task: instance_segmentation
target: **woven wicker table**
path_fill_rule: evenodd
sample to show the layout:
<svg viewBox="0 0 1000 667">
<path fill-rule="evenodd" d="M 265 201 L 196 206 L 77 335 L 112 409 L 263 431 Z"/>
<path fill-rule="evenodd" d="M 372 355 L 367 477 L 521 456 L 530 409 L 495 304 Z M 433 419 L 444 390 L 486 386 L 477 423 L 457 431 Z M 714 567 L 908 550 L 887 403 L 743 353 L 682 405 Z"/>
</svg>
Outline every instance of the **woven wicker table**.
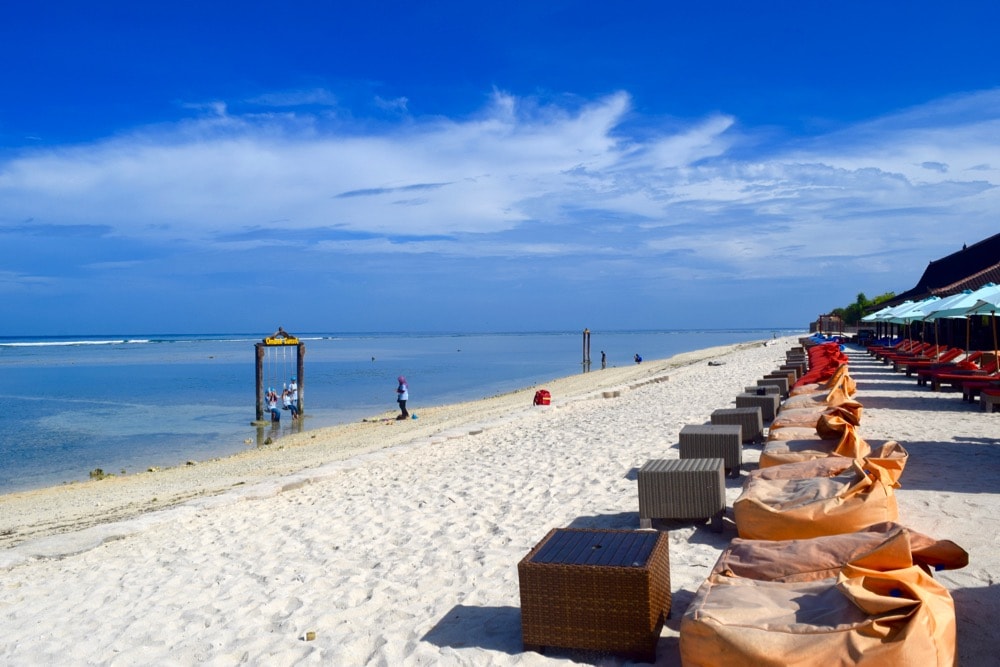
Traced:
<svg viewBox="0 0 1000 667">
<path fill-rule="evenodd" d="M 664 619 L 669 615 L 671 603 L 668 542 L 668 534 L 648 531 L 565 529 L 552 529 L 518 564 L 524 650 L 541 651 L 546 646 L 611 652 L 637 660 L 653 662 Z"/>
<path fill-rule="evenodd" d="M 786 377 L 766 377 L 756 381 L 758 386 L 765 386 L 769 385 L 778 387 L 781 396 L 788 396 L 790 386 Z"/>
<path fill-rule="evenodd" d="M 722 458 L 724 462 L 724 468 L 733 477 L 740 477 L 742 462 L 742 427 L 738 424 L 720 424 L 716 425 L 684 425 L 679 434 L 679 445 L 680 459 L 713 458 Z"/>
<path fill-rule="evenodd" d="M 742 428 L 742 434 L 743 442 L 759 442 L 763 440 L 763 421 L 761 409 L 757 407 L 743 407 L 741 408 L 731 408 L 717 409 L 711 413 L 710 420 L 712 424 L 739 424 Z"/>
<path fill-rule="evenodd" d="M 736 395 L 735 402 L 737 408 L 759 407 L 761 410 L 761 416 L 764 423 L 769 423 L 774 420 L 777 413 L 780 402 L 780 398 L 778 394 L 769 394 L 759 395 L 755 393 L 744 393 Z"/>
<path fill-rule="evenodd" d="M 778 395 L 780 401 L 780 387 L 776 385 L 759 385 L 761 386 L 748 387 L 750 386 L 744 388 L 744 393 L 759 394 L 759 395 L 768 394 L 773 394 Z"/>
<path fill-rule="evenodd" d="M 720 458 L 698 458 L 694 459 L 655 459 L 647 461 L 638 471 L 638 491 L 640 528 L 651 527 L 651 519 L 710 519 L 712 529 L 716 532 L 722 531 L 722 519 L 725 509 L 724 460 Z"/>
<path fill-rule="evenodd" d="M 786 371 L 776 370 L 764 375 L 764 379 L 778 378 L 779 379 L 786 379 L 788 386 L 790 389 L 796 383 L 796 375 L 794 371 Z"/>
<path fill-rule="evenodd" d="M 779 368 L 780 371 L 792 371 L 795 375 L 795 380 L 798 380 L 806 371 L 806 364 L 804 363 L 790 363 L 782 364 Z"/>
</svg>

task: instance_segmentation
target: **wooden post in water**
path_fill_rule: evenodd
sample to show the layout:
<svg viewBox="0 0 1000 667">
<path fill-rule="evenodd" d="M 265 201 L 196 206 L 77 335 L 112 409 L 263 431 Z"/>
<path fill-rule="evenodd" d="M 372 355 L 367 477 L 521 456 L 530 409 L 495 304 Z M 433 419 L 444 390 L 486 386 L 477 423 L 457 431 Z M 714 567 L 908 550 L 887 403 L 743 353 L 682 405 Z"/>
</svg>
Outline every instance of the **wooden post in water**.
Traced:
<svg viewBox="0 0 1000 667">
<path fill-rule="evenodd" d="M 299 342 L 297 346 L 297 374 L 298 396 L 298 409 L 300 417 L 304 417 L 304 367 L 305 347 L 304 343 Z"/>
<path fill-rule="evenodd" d="M 589 328 L 585 328 L 583 332 L 583 358 L 582 363 L 585 372 L 589 370 L 591 362 L 590 353 L 590 333 Z"/>
<path fill-rule="evenodd" d="M 261 343 L 255 343 L 255 359 L 256 413 L 256 422 L 263 422 L 264 409 L 263 396 L 264 392 L 263 387 L 263 361 L 265 353 L 265 346 Z"/>
</svg>

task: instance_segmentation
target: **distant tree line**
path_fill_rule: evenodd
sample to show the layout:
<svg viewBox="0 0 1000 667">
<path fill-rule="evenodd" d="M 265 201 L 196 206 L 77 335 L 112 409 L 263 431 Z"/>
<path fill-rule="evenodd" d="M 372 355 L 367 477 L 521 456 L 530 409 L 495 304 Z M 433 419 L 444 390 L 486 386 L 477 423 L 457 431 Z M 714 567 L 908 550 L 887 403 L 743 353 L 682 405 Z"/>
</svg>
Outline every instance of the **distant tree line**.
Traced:
<svg viewBox="0 0 1000 667">
<path fill-rule="evenodd" d="M 830 314 L 839 316 L 845 325 L 856 325 L 865 314 L 874 310 L 876 306 L 895 297 L 895 293 L 888 292 L 869 300 L 863 292 L 858 294 L 855 302 L 845 307 L 833 309 Z"/>
</svg>

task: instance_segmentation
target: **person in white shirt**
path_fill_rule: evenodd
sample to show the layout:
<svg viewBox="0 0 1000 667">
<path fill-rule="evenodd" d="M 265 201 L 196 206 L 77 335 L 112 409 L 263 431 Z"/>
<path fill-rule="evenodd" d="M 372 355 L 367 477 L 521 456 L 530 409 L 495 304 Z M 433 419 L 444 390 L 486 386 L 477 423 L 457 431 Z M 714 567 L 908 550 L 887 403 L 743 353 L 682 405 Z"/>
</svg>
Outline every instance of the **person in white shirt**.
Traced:
<svg viewBox="0 0 1000 667">
<path fill-rule="evenodd" d="M 408 385 L 404 376 L 400 376 L 396 379 L 398 380 L 397 395 L 397 400 L 401 413 L 396 419 L 401 420 L 407 419 L 409 416 L 406 405 L 408 398 Z"/>
</svg>

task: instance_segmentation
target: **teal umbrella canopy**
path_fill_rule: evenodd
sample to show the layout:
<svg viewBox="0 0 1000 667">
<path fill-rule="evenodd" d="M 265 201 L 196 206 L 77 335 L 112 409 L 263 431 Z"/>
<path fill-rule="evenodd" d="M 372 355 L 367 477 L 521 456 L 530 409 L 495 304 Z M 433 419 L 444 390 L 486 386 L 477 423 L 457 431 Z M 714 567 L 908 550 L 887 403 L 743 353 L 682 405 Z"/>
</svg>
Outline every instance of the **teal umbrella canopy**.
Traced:
<svg viewBox="0 0 1000 667">
<path fill-rule="evenodd" d="M 985 295 L 977 300 L 975 304 L 966 311 L 968 315 L 994 315 L 1000 311 L 1000 289 L 994 295 Z"/>
<path fill-rule="evenodd" d="M 861 321 L 868 322 L 873 322 L 880 321 L 882 315 L 893 309 L 887 306 L 875 312 L 869 314 L 861 318 Z"/>
<path fill-rule="evenodd" d="M 901 304 L 879 311 L 876 321 L 885 322 L 892 322 L 892 318 L 898 313 L 901 313 L 913 307 L 914 303 L 912 300 L 907 300 Z"/>
<path fill-rule="evenodd" d="M 917 320 L 922 320 L 934 303 L 940 300 L 940 297 L 932 296 L 918 302 L 912 303 L 906 308 L 900 307 L 894 311 L 886 321 L 897 324 L 908 324 Z"/>
<path fill-rule="evenodd" d="M 972 314 L 970 310 L 976 306 L 979 301 L 990 301 L 990 299 L 1000 299 L 1000 286 L 993 283 L 988 283 L 973 291 L 967 290 L 959 294 L 953 295 L 937 302 L 924 319 L 931 320 L 946 318 L 962 318 Z"/>
</svg>

